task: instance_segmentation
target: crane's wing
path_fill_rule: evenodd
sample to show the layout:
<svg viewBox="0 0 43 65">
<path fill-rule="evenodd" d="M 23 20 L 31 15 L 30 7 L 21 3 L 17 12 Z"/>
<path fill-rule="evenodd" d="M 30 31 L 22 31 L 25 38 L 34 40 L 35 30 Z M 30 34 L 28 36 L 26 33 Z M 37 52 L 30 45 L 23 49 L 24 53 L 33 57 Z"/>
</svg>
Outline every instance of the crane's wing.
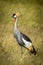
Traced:
<svg viewBox="0 0 43 65">
<path fill-rule="evenodd" d="M 22 33 L 21 32 L 22 38 L 24 38 L 27 42 L 31 42 L 32 44 L 32 42 L 29 37 Z"/>
<path fill-rule="evenodd" d="M 27 48 L 31 45 L 32 41 L 31 42 L 30 38 L 28 38 L 25 34 L 21 33 L 22 37 L 22 40 L 25 45 L 23 45 Z"/>
</svg>

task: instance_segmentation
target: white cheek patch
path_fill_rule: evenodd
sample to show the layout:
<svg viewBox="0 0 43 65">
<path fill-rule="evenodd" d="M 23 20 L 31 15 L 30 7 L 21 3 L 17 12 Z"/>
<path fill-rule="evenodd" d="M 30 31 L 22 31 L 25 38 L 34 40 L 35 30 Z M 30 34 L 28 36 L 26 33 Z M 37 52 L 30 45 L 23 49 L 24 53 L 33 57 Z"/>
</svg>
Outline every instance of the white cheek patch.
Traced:
<svg viewBox="0 0 43 65">
<path fill-rule="evenodd" d="M 24 46 L 27 48 L 29 48 L 32 44 L 32 43 L 26 40 L 22 37 L 22 39 L 25 44 Z"/>
<path fill-rule="evenodd" d="M 18 17 L 16 16 L 15 14 L 14 18 Z"/>
</svg>

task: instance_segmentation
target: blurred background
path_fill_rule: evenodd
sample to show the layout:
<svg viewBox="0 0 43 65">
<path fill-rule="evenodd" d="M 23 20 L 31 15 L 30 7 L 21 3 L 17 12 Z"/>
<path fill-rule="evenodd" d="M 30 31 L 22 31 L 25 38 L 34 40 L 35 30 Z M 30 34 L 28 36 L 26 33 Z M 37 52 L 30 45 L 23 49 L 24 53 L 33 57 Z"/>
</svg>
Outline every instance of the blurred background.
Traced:
<svg viewBox="0 0 43 65">
<path fill-rule="evenodd" d="M 43 0 L 0 0 L 0 65 L 43 65 Z M 30 55 L 28 50 L 23 48 L 22 51 L 23 49 L 23 54 L 21 54 L 21 50 L 19 49 L 21 49 L 19 45 L 17 43 L 16 39 L 15 39 L 13 34 L 14 24 L 12 17 L 11 17 L 13 13 L 17 13 L 15 12 L 21 12 L 22 16 L 18 18 L 18 24 L 20 31 L 21 31 L 27 35 L 32 41 L 35 48 L 37 52 L 38 53 L 34 56 L 35 55 Z"/>
</svg>

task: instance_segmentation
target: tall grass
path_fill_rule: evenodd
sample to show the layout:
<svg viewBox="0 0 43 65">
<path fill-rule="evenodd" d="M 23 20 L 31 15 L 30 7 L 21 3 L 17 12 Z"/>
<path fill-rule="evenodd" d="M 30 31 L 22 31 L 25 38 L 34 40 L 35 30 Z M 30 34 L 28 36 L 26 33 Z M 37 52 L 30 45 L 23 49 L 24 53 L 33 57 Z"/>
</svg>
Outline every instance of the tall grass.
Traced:
<svg viewBox="0 0 43 65">
<path fill-rule="evenodd" d="M 43 3 L 41 6 L 41 2 L 42 4 L 43 2 L 42 0 L 37 1 L 39 0 L 34 0 L 36 1 L 32 0 L 31 1 L 29 0 L 24 0 L 26 1 L 22 0 L 0 0 L 0 65 L 43 65 Z M 35 55 L 30 55 L 28 50 L 24 49 L 23 47 L 22 51 L 23 49 L 23 56 L 21 53 L 21 49 L 19 45 L 17 44 L 16 40 L 13 35 L 13 31 L 14 23 L 12 17 L 11 19 L 12 14 L 18 12 L 18 11 L 22 13 L 22 17 L 18 18 L 18 24 L 20 31 L 21 31 L 27 35 L 28 35 L 28 38 L 29 36 L 32 41 L 35 48 L 37 52 L 38 53 L 34 56 Z"/>
</svg>

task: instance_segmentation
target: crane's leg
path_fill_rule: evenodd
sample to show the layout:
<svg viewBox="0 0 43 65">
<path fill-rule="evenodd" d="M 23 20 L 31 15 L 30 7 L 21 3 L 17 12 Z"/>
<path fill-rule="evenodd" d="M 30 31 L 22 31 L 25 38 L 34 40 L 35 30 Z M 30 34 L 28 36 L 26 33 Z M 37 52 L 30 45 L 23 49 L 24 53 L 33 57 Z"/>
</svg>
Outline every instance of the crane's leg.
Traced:
<svg viewBox="0 0 43 65">
<path fill-rule="evenodd" d="M 21 54 L 23 54 L 22 47 L 21 45 Z"/>
<path fill-rule="evenodd" d="M 31 52 L 29 51 L 30 56 L 31 54 Z"/>
</svg>

